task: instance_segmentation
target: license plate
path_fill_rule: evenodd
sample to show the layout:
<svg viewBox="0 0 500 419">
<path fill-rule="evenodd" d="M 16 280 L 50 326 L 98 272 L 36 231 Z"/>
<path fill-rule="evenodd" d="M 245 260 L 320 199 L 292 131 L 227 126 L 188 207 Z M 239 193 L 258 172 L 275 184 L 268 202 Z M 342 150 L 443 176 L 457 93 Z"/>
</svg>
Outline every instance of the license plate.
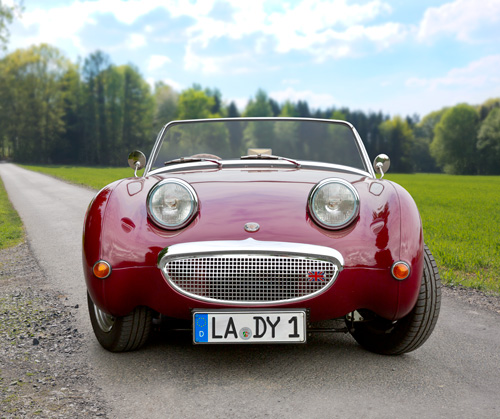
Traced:
<svg viewBox="0 0 500 419">
<path fill-rule="evenodd" d="M 305 310 L 209 310 L 195 310 L 193 314 L 193 339 L 195 344 L 240 343 L 306 343 L 306 314 Z"/>
</svg>

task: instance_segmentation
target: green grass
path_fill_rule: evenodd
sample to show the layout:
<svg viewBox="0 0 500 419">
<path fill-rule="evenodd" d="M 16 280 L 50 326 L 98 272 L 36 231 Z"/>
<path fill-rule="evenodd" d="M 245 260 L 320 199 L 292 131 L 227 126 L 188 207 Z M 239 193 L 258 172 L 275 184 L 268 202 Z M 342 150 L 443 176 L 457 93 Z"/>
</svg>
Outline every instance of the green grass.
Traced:
<svg viewBox="0 0 500 419">
<path fill-rule="evenodd" d="M 21 167 L 34 171 L 57 177 L 68 181 L 75 184 L 87 186 L 98 190 L 110 183 L 116 180 L 134 176 L 134 171 L 130 168 L 112 168 L 94 167 L 68 166 L 33 166 L 21 165 Z M 140 170 L 137 175 L 142 174 L 143 170 Z"/>
<path fill-rule="evenodd" d="M 424 174 L 406 175 L 389 173 L 386 178 L 397 182 L 409 191 L 418 205 L 424 226 L 424 239 L 431 250 L 438 264 L 443 281 L 448 284 L 459 285 L 500 293 L 500 176 L 496 177 L 455 176 L 438 174 Z M 85 185 L 98 189 L 117 179 L 134 176 L 131 168 L 96 168 L 53 166 L 48 167 L 24 166 L 29 169 L 53 175 L 77 184 Z"/>
<path fill-rule="evenodd" d="M 449 284 L 466 286 L 500 293 L 500 177 L 435 175 L 427 174 L 410 175 L 388 174 L 387 178 L 400 184 L 410 192 L 418 205 L 424 226 L 424 240 L 431 250 L 438 264 L 443 281 Z"/>
<path fill-rule="evenodd" d="M 22 221 L 10 202 L 2 181 L 0 180 L 0 249 L 2 249 L 14 246 L 22 242 L 24 238 L 24 233 Z"/>
</svg>

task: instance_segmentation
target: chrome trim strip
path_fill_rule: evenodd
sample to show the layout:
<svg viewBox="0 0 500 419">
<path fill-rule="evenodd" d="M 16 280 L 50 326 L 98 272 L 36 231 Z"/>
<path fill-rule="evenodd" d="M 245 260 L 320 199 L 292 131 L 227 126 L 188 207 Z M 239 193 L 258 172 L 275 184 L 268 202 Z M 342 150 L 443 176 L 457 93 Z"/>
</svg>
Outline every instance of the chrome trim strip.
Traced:
<svg viewBox="0 0 500 419">
<path fill-rule="evenodd" d="M 182 294 L 197 300 L 213 303 L 219 303 L 238 306 L 244 305 L 261 306 L 266 306 L 284 303 L 290 303 L 305 300 L 324 292 L 333 285 L 344 265 L 344 258 L 337 250 L 324 246 L 297 243 L 262 241 L 249 238 L 241 241 L 214 241 L 183 243 L 173 245 L 164 249 L 159 253 L 157 265 L 169 285 Z M 284 300 L 258 302 L 254 301 L 241 301 L 221 300 L 209 298 L 190 293 L 181 288 L 170 279 L 165 269 L 169 262 L 178 259 L 217 256 L 236 256 L 260 257 L 278 257 L 297 258 L 326 261 L 333 264 L 335 272 L 332 278 L 326 286 L 319 290 L 303 296 Z"/>
</svg>

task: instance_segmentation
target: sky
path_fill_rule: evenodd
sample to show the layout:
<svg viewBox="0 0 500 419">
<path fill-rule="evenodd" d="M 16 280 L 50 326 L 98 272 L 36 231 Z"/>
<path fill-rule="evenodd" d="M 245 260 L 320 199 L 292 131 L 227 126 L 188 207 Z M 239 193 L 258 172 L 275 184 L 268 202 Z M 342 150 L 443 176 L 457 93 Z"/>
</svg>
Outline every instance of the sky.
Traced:
<svg viewBox="0 0 500 419">
<path fill-rule="evenodd" d="M 500 97 L 500 0 L 248 0 L 24 0 L 24 13 L 10 27 L 11 34 L 8 52 L 44 42 L 58 48 L 75 63 L 97 50 L 107 53 L 114 65 L 133 64 L 153 87 L 155 81 L 163 81 L 179 92 L 197 83 L 203 87 L 219 89 L 225 102 L 235 101 L 241 111 L 260 88 L 278 102 L 306 100 L 312 109 L 342 108 L 404 116 L 418 114 L 422 117 L 435 110 L 460 103 L 479 104 L 492 97 Z M 7 5 L 13 0 L 3 0 Z"/>
</svg>

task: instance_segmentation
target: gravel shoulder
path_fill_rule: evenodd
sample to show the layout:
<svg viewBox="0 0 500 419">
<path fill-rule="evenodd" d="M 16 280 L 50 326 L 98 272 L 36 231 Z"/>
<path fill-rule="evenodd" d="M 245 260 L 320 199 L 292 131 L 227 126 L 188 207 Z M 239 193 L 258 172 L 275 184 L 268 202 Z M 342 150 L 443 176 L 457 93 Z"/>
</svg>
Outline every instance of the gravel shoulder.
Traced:
<svg viewBox="0 0 500 419">
<path fill-rule="evenodd" d="M 28 417 L 51 418 L 62 417 L 66 418 L 107 417 L 108 409 L 97 386 L 80 354 L 84 335 L 77 329 L 74 317 L 78 310 L 87 309 L 77 306 L 70 306 L 65 295 L 49 288 L 46 278 L 29 248 L 26 242 L 10 249 L 0 250 L 0 418 L 21 418 Z"/>
</svg>

